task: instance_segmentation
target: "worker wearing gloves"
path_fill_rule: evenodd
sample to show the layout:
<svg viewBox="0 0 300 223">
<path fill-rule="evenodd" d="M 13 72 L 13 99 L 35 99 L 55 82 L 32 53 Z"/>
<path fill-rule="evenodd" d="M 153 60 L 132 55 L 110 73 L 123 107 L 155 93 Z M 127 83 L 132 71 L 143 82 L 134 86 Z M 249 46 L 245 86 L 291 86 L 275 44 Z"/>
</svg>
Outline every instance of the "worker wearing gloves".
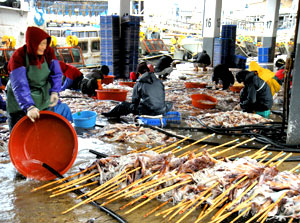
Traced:
<svg viewBox="0 0 300 223">
<path fill-rule="evenodd" d="M 59 64 L 61 68 L 63 75 L 62 79 L 63 81 L 62 88 L 61 86 L 61 91 L 63 91 L 67 89 L 71 89 L 76 90 L 80 89 L 80 85 L 83 78 L 83 74 L 75 67 L 62 61 L 59 61 Z"/>
<path fill-rule="evenodd" d="M 8 123 L 10 131 L 11 131 L 13 127 L 23 116 L 27 115 L 33 123 L 39 116 L 39 110 L 51 110 L 65 116 L 70 122 L 72 119 L 71 112 L 69 108 L 66 104 L 58 103 L 59 99 L 59 93 L 61 89 L 62 72 L 53 50 L 49 45 L 52 38 L 45 32 L 39 28 L 35 27 L 28 27 L 26 33 L 26 44 L 16 50 L 10 59 L 8 66 L 8 70 L 10 74 L 6 92 L 7 100 Z"/>
<path fill-rule="evenodd" d="M 245 87 L 242 90 L 240 96 L 240 106 L 243 111 L 246 112 L 250 113 L 255 112 L 263 112 L 271 109 L 271 108 L 273 104 L 273 99 L 269 85 L 263 80 L 254 73 L 246 70 L 242 70 L 244 71 L 241 71 L 236 74 L 236 78 L 239 83 L 243 82 Z"/>
<path fill-rule="evenodd" d="M 136 115 L 148 115 L 150 116 L 163 115 L 171 110 L 173 103 L 165 101 L 165 93 L 164 86 L 161 80 L 158 79 L 152 71 L 151 73 L 147 66 L 146 62 L 143 62 L 138 65 L 137 72 L 139 77 L 133 89 L 132 99 L 131 103 L 125 101 L 118 105 L 109 112 L 107 113 L 101 113 L 106 117 L 118 117 L 132 113 Z"/>
</svg>

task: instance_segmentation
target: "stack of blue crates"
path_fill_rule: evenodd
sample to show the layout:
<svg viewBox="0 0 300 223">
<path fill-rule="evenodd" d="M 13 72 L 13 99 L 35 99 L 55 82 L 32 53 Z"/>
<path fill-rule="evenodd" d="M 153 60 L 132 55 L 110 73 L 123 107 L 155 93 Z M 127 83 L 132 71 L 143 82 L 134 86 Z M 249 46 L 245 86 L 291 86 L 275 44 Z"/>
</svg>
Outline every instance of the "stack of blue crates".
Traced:
<svg viewBox="0 0 300 223">
<path fill-rule="evenodd" d="M 235 51 L 236 28 L 236 25 L 223 25 L 222 27 L 221 38 L 215 38 L 214 43 L 214 56 L 213 61 L 214 65 L 221 64 L 226 64 L 230 67 L 234 67 Z"/>
<path fill-rule="evenodd" d="M 100 16 L 100 27 L 101 31 L 100 33 L 101 41 L 100 39 L 101 59 L 101 63 L 102 65 L 106 65 L 108 66 L 110 70 L 109 75 L 113 75 L 117 77 L 120 75 L 120 36 L 120 30 L 119 26 L 120 26 L 119 16 L 113 15 L 111 16 Z"/>
<path fill-rule="evenodd" d="M 269 48 L 265 48 L 261 47 L 259 48 L 258 49 L 258 62 L 261 63 L 267 63 L 272 61 L 270 61 L 271 59 L 271 55 L 270 57 L 271 49 Z"/>
<path fill-rule="evenodd" d="M 130 72 L 135 72 L 138 64 L 139 41 L 140 23 L 140 17 L 127 15 L 122 17 L 121 22 L 121 42 L 122 50 L 121 48 L 122 54 L 121 52 L 122 58 L 122 68 L 121 68 L 123 76 L 127 78 L 129 77 Z"/>
</svg>

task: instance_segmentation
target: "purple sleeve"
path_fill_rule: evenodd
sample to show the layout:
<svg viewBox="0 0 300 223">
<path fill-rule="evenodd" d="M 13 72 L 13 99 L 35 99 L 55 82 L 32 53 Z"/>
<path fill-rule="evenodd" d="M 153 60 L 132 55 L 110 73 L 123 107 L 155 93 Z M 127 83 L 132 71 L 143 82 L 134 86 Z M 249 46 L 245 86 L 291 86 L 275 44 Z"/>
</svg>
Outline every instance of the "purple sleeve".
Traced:
<svg viewBox="0 0 300 223">
<path fill-rule="evenodd" d="M 51 61 L 50 68 L 51 73 L 49 77 L 49 79 L 51 86 L 50 92 L 60 92 L 61 88 L 62 78 L 62 73 L 58 60 L 55 59 Z"/>
<path fill-rule="evenodd" d="M 13 70 L 10 74 L 10 78 L 11 86 L 17 102 L 22 110 L 25 110 L 31 106 L 35 104 L 31 96 L 31 92 L 29 86 L 26 74 L 26 68 L 23 66 Z"/>
<path fill-rule="evenodd" d="M 70 88 L 72 85 L 74 81 L 71 79 L 67 77 L 66 78 L 62 87 L 61 86 L 61 91 L 65 91 L 63 90 Z"/>
</svg>

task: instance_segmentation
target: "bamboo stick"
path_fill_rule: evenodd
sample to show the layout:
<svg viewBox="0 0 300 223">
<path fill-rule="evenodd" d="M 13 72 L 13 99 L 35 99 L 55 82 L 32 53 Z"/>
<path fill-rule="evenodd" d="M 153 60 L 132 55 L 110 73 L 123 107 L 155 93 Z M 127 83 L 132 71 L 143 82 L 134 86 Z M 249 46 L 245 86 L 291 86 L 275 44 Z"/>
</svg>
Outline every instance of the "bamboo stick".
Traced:
<svg viewBox="0 0 300 223">
<path fill-rule="evenodd" d="M 216 153 L 212 154 L 212 157 L 215 157 L 230 150 L 235 148 L 239 146 L 249 142 L 255 140 L 255 137 L 251 138 L 235 145 L 223 150 Z"/>
<path fill-rule="evenodd" d="M 263 151 L 261 152 L 252 158 L 252 159 L 256 159 L 256 160 L 261 158 L 265 156 L 265 151 Z"/>
<path fill-rule="evenodd" d="M 271 155 L 272 155 L 272 152 L 270 152 L 264 156 L 259 162 L 259 163 L 263 163 L 263 161 Z"/>
<path fill-rule="evenodd" d="M 186 206 L 182 206 L 179 208 L 178 209 L 178 210 L 173 213 L 168 219 L 169 222 L 172 218 L 173 218 L 178 215 L 178 213 L 184 209 L 185 207 L 189 205 L 188 203 Z"/>
<path fill-rule="evenodd" d="M 103 206 L 122 197 L 123 197 L 123 195 L 117 196 L 126 190 L 131 188 L 141 182 L 150 178 L 151 177 L 152 177 L 158 174 L 160 172 L 158 171 L 154 173 L 138 180 L 132 183 L 115 194 L 107 198 L 109 199 L 111 199 L 107 201 L 102 204 Z"/>
<path fill-rule="evenodd" d="M 217 213 L 210 219 L 213 220 L 218 219 L 223 213 L 231 203 L 228 203 L 226 204 L 217 211 Z"/>
<path fill-rule="evenodd" d="M 157 196 L 149 196 L 148 199 L 147 199 L 141 203 L 137 205 L 131 209 L 124 213 L 127 214 L 128 214 L 140 207 L 152 200 L 152 199 L 156 197 Z"/>
<path fill-rule="evenodd" d="M 275 165 L 278 167 L 287 159 L 291 156 L 292 156 L 293 153 L 289 153 L 289 154 L 277 162 L 273 165 L 271 167 Z"/>
<path fill-rule="evenodd" d="M 119 208 L 121 210 L 127 207 L 128 206 L 133 204 L 140 200 L 140 199 L 148 197 L 148 196 L 150 193 L 150 191 L 146 193 L 145 194 L 140 196 L 137 198 L 131 201 Z"/>
<path fill-rule="evenodd" d="M 252 207 L 249 207 L 244 210 L 244 211 L 231 221 L 231 223 L 234 223 L 236 221 L 245 214 L 252 209 L 250 208 Z M 218 223 L 217 221 L 216 223 Z"/>
<path fill-rule="evenodd" d="M 168 211 L 165 215 L 164 213 L 163 218 L 165 218 L 174 211 L 172 210 Z M 187 200 L 184 204 L 180 205 L 184 207 L 185 206 L 192 202 L 191 200 Z M 181 207 L 178 208 L 181 209 Z M 174 210 L 175 210 L 175 209 L 174 208 Z"/>
<path fill-rule="evenodd" d="M 258 154 L 259 153 L 266 149 L 266 148 L 270 146 L 269 144 L 267 145 L 266 145 L 260 149 L 250 156 L 248 157 L 252 158 Z"/>
<path fill-rule="evenodd" d="M 208 193 L 203 199 L 203 200 L 200 201 L 195 205 L 183 216 L 175 223 L 179 223 L 183 220 L 189 215 L 200 205 L 210 196 L 212 195 L 212 193 Z M 195 201 L 194 203 L 196 203 Z"/>
<path fill-rule="evenodd" d="M 214 150 L 225 146 L 229 144 L 231 144 L 235 142 L 239 141 L 239 139 L 235 139 L 235 140 L 230 141 L 214 147 L 208 149 L 207 152 L 210 152 Z M 195 155 L 198 156 L 202 155 L 203 152 L 201 152 L 197 154 Z"/>
<path fill-rule="evenodd" d="M 41 189 L 52 185 L 58 183 L 60 183 L 66 180 L 70 180 L 69 179 L 79 175 L 83 173 L 96 167 L 96 165 L 94 165 L 81 171 L 77 173 L 67 177 L 54 181 L 53 181 L 49 183 L 33 189 L 31 192 L 33 192 Z"/>
<path fill-rule="evenodd" d="M 289 172 L 293 172 L 297 170 L 299 167 L 300 169 L 300 162 L 299 164 L 295 166 L 295 167 L 290 170 L 289 171 Z"/>
<path fill-rule="evenodd" d="M 206 144 L 202 146 L 195 149 L 191 151 L 188 151 L 178 156 L 178 158 L 180 158 L 189 154 L 193 152 L 195 153 L 196 151 L 204 148 L 208 145 Z"/>
<path fill-rule="evenodd" d="M 252 150 L 245 150 L 247 151 L 243 151 L 237 154 L 232 155 L 227 157 L 228 159 L 232 158 L 237 157 L 246 153 L 250 152 Z"/>
<path fill-rule="evenodd" d="M 292 223 L 294 219 L 295 218 L 291 218 L 288 222 L 288 223 Z"/>
<path fill-rule="evenodd" d="M 182 206 L 186 201 L 186 199 L 183 199 L 183 200 L 179 202 L 176 206 L 171 207 L 165 210 L 160 212 L 155 215 L 156 217 L 165 213 L 169 211 L 172 211 Z"/>
<path fill-rule="evenodd" d="M 280 152 L 269 160 L 269 161 L 264 164 L 266 166 L 267 166 L 272 162 L 278 158 L 286 154 L 282 151 Z"/>
<path fill-rule="evenodd" d="M 208 206 L 208 204 L 205 204 L 205 205 L 201 211 L 197 219 L 201 217 L 204 213 L 206 210 Z"/>
<path fill-rule="evenodd" d="M 148 217 L 149 215 L 153 213 L 159 209 L 164 206 L 172 200 L 171 197 L 170 199 L 161 204 L 149 212 L 144 215 L 144 217 Z"/>
<path fill-rule="evenodd" d="M 89 183 L 76 187 L 66 190 L 62 191 L 62 192 L 50 195 L 49 197 L 52 197 L 50 198 L 57 196 L 70 192 L 75 190 L 80 189 L 84 187 L 90 186 L 95 184 L 99 183 L 98 181 L 94 181 L 94 182 Z"/>
<path fill-rule="evenodd" d="M 215 133 L 211 134 L 196 141 L 190 144 L 179 149 L 176 149 L 176 148 L 170 151 L 173 153 L 174 153 L 174 154 L 186 149 L 200 142 L 205 140 L 206 139 L 211 138 L 209 137 L 215 136 Z"/>
<path fill-rule="evenodd" d="M 92 201 L 98 200 L 107 196 L 112 195 L 110 194 L 115 193 L 115 191 L 113 191 L 120 187 L 120 185 L 117 185 L 113 187 L 109 189 L 109 190 L 98 196 L 93 198 Z"/>
<path fill-rule="evenodd" d="M 250 197 L 243 202 L 241 203 L 236 207 L 235 208 L 233 211 L 234 212 L 238 211 L 250 205 L 252 204 L 250 203 L 249 205 L 248 202 L 253 200 L 253 198 L 255 198 L 258 193 L 256 192 L 254 192 Z"/>
<path fill-rule="evenodd" d="M 161 153 L 175 146 L 176 146 L 182 142 L 183 142 L 190 138 L 190 136 L 189 136 L 185 137 L 185 138 L 178 141 L 166 147 L 161 149 L 158 151 L 156 152 Z"/>
</svg>

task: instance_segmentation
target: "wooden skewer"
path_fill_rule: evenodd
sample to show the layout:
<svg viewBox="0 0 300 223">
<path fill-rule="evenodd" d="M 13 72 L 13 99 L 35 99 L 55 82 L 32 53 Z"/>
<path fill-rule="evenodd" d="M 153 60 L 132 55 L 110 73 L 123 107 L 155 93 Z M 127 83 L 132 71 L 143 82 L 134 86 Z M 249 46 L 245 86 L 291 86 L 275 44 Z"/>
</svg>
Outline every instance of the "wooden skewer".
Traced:
<svg viewBox="0 0 300 223">
<path fill-rule="evenodd" d="M 150 191 L 146 193 L 143 195 L 142 195 L 135 199 L 129 202 L 121 207 L 120 206 L 120 210 L 124 209 L 125 208 L 130 205 L 131 205 L 135 203 L 143 198 L 145 198 L 149 196 L 150 192 Z"/>
<path fill-rule="evenodd" d="M 168 212 L 171 211 L 172 211 L 182 206 L 183 205 L 187 205 L 185 204 L 186 200 L 187 199 L 182 199 L 184 200 L 180 201 L 177 205 L 170 208 L 166 210 L 160 212 L 155 215 L 156 217 L 163 214 Z"/>
<path fill-rule="evenodd" d="M 179 183 L 177 183 L 173 185 L 159 190 L 151 193 L 150 196 L 155 196 L 155 197 L 162 193 L 164 193 L 168 191 L 172 190 L 177 187 L 182 185 L 190 183 L 192 180 L 187 180 Z"/>
<path fill-rule="evenodd" d="M 148 216 L 156 211 L 171 201 L 172 200 L 170 197 L 170 199 L 161 204 L 149 212 L 144 215 L 144 217 L 148 217 Z"/>
<path fill-rule="evenodd" d="M 139 153 L 145 151 L 149 149 L 149 147 L 145 146 L 144 147 L 133 150 L 126 154 Z"/>
<path fill-rule="evenodd" d="M 182 154 L 177 156 L 179 158 L 186 156 L 190 155 L 188 154 L 196 153 L 194 152 L 198 149 L 195 149 L 191 151 L 188 151 Z"/>
<path fill-rule="evenodd" d="M 287 159 L 291 156 L 292 156 L 293 153 L 289 153 L 289 154 L 277 162 L 273 165 L 272 166 L 276 165 L 278 167 Z"/>
<path fill-rule="evenodd" d="M 98 187 L 97 187 L 94 189 L 88 192 L 77 197 L 77 199 L 79 199 L 84 196 L 90 196 L 96 193 L 100 190 L 113 182 L 114 182 L 123 177 L 127 176 L 127 175 L 140 169 L 142 167 L 138 167 L 128 172 L 125 171 L 127 170 L 124 170 L 111 179 L 107 181 Z"/>
<path fill-rule="evenodd" d="M 206 139 L 211 138 L 209 137 L 215 136 L 215 133 L 211 134 L 196 141 L 190 144 L 179 149 L 176 149 L 176 148 L 171 151 L 172 152 L 175 154 L 192 146 L 193 145 L 194 145 L 200 142 L 205 140 Z"/>
<path fill-rule="evenodd" d="M 292 223 L 294 219 L 295 218 L 291 218 L 288 223 Z"/>
<path fill-rule="evenodd" d="M 99 173 L 90 173 L 80 178 L 72 180 L 63 184 L 61 184 L 53 188 L 48 189 L 47 192 L 50 192 L 60 188 L 63 188 L 69 185 L 76 185 L 77 182 L 89 177 L 90 176 L 97 174 Z"/>
<path fill-rule="evenodd" d="M 251 207 L 249 207 L 244 210 L 244 211 L 231 221 L 231 223 L 234 223 L 236 221 L 245 214 L 249 211 L 250 211 Z M 216 223 L 218 223 L 217 221 Z"/>
<path fill-rule="evenodd" d="M 250 223 L 255 219 L 264 213 L 269 207 L 268 205 L 267 207 L 266 207 L 262 210 L 258 212 L 245 222 L 246 223 Z"/>
<path fill-rule="evenodd" d="M 141 203 L 137 205 L 131 209 L 124 213 L 127 214 L 128 214 L 140 207 L 152 200 L 152 199 L 156 197 L 157 196 L 149 196 L 148 199 L 147 199 Z"/>
<path fill-rule="evenodd" d="M 231 212 L 229 212 L 221 216 L 220 216 L 217 218 L 213 220 L 212 219 L 210 223 L 214 223 L 223 221 L 224 219 L 229 217 L 229 216 L 233 214 L 232 210 Z"/>
<path fill-rule="evenodd" d="M 49 183 L 33 189 L 31 192 L 33 192 L 43 188 L 45 188 L 54 184 L 60 183 L 64 181 L 79 175 L 83 173 L 96 167 L 96 165 L 94 165 L 81 171 L 77 173 L 67 177 L 54 181 L 53 181 Z"/>
<path fill-rule="evenodd" d="M 299 164 L 290 170 L 289 171 L 289 172 L 293 172 L 297 170 L 299 167 L 300 169 L 300 162 Z"/>
<path fill-rule="evenodd" d="M 206 195 L 203 199 L 203 200 L 200 201 L 195 205 L 183 216 L 175 223 L 179 223 L 183 220 L 190 214 L 200 205 L 206 200 L 207 200 L 208 197 L 212 195 L 212 193 L 210 193 Z M 194 203 L 196 203 L 195 201 Z"/>
<path fill-rule="evenodd" d="M 232 155 L 227 157 L 228 159 L 241 156 L 242 155 L 251 151 L 252 150 L 247 150 L 243 151 L 237 154 Z"/>
<path fill-rule="evenodd" d="M 191 203 L 193 202 L 191 202 L 189 203 L 185 206 L 182 206 L 169 217 L 168 221 L 169 221 L 176 216 L 177 216 L 180 211 L 181 211 L 187 206 Z"/>
<path fill-rule="evenodd" d="M 269 160 L 269 161 L 265 163 L 265 166 L 267 166 L 272 162 L 278 158 L 286 154 L 282 151 L 280 152 Z"/>
<path fill-rule="evenodd" d="M 216 153 L 212 154 L 212 157 L 215 157 L 230 150 L 235 148 L 239 146 L 249 142 L 255 140 L 255 136 L 254 138 L 249 139 L 235 145 L 223 150 Z"/>
<path fill-rule="evenodd" d="M 94 181 L 94 182 L 89 183 L 76 187 L 66 190 L 62 191 L 62 192 L 50 195 L 50 197 L 53 197 L 61 195 L 65 193 L 73 191 L 79 189 L 89 186 L 99 183 L 98 181 Z"/>
<path fill-rule="evenodd" d="M 250 197 L 243 202 L 238 205 L 233 211 L 234 212 L 238 211 L 245 208 L 246 207 L 250 205 L 252 204 L 247 202 L 254 200 L 252 199 L 256 197 L 258 193 L 256 192 L 254 192 Z"/>
<path fill-rule="evenodd" d="M 213 220 L 219 219 L 219 218 L 227 208 L 229 204 L 230 205 L 232 203 L 228 203 L 226 204 L 218 210 L 216 214 L 210 219 Z"/>
<path fill-rule="evenodd" d="M 263 151 L 261 152 L 252 158 L 252 159 L 256 159 L 256 160 L 261 158 L 265 156 L 265 151 Z"/>
<path fill-rule="evenodd" d="M 263 163 L 263 161 L 271 155 L 272 155 L 272 152 L 270 152 L 264 156 L 259 162 L 259 163 Z"/>
<path fill-rule="evenodd" d="M 214 150 L 225 146 L 229 144 L 231 144 L 235 142 L 239 141 L 239 139 L 235 139 L 235 140 L 230 141 L 217 146 L 211 148 L 206 151 L 209 152 L 210 152 Z M 203 154 L 203 152 L 199 152 L 201 153 L 196 154 L 196 156 L 199 156 Z"/>
<path fill-rule="evenodd" d="M 197 219 L 201 217 L 203 215 L 206 210 L 208 206 L 208 204 L 205 204 L 204 208 L 202 209 Z"/>
<path fill-rule="evenodd" d="M 95 173 L 95 174 L 83 179 L 81 178 L 80 178 L 81 180 L 76 182 L 73 184 L 69 185 L 65 187 L 52 192 L 53 195 L 59 193 L 63 192 L 64 191 L 70 189 L 68 188 L 72 188 L 79 184 L 82 184 L 80 183 L 85 182 L 100 175 L 100 173 Z"/>
<path fill-rule="evenodd" d="M 189 200 L 188 200 L 182 205 L 180 205 L 182 206 L 178 208 L 181 209 L 181 207 L 184 207 L 193 201 Z M 165 218 L 174 211 L 172 210 L 168 211 L 164 216 L 163 214 L 163 218 Z"/>
<path fill-rule="evenodd" d="M 271 145 L 268 145 L 270 144 L 266 145 L 260 149 L 250 156 L 248 157 L 252 158 L 264 150 L 269 146 Z"/>
<path fill-rule="evenodd" d="M 161 149 L 158 151 L 156 152 L 161 153 L 166 150 L 178 145 L 180 143 L 185 141 L 191 137 L 189 136 L 185 137 L 185 138 L 178 141 L 166 147 Z"/>
<path fill-rule="evenodd" d="M 117 185 L 111 188 L 107 191 L 102 193 L 102 194 L 98 196 L 93 198 L 92 201 L 98 200 L 107 196 L 112 195 L 110 194 L 115 193 L 115 191 L 113 191 L 120 187 L 120 185 Z"/>
<path fill-rule="evenodd" d="M 123 195 L 117 196 L 126 190 L 131 188 L 138 184 L 139 183 L 148 179 L 151 177 L 152 177 L 158 174 L 160 172 L 158 171 L 154 173 L 138 180 L 132 183 L 126 187 L 122 189 L 115 194 L 107 198 L 111 200 L 109 200 L 102 204 L 103 206 L 122 197 L 123 197 Z"/>
</svg>

